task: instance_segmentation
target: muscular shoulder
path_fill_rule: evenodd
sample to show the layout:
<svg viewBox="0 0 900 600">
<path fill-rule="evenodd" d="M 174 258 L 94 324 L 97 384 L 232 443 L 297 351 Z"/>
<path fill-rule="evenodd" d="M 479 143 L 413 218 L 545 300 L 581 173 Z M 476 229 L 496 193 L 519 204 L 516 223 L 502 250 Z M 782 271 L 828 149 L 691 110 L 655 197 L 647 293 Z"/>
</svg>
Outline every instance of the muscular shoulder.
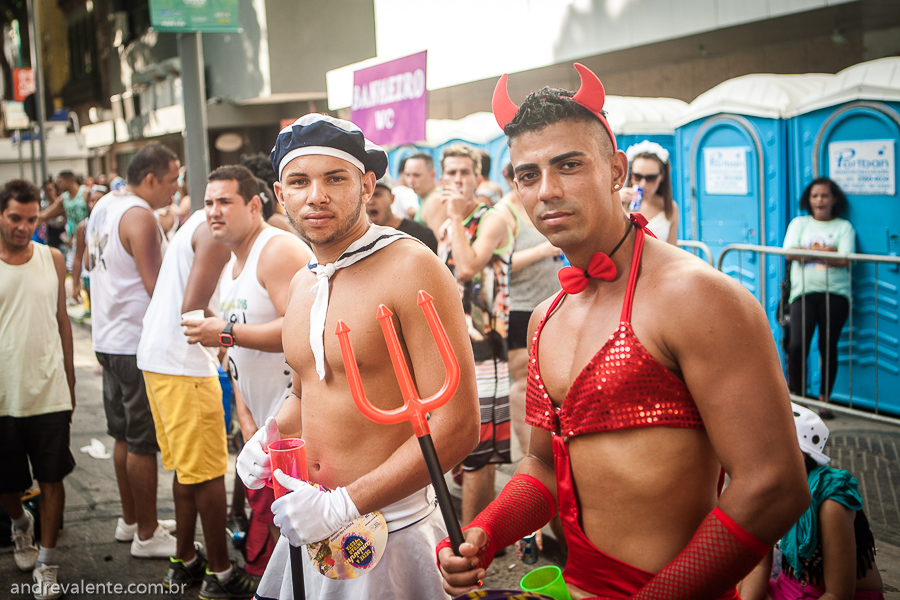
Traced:
<svg viewBox="0 0 900 600">
<path fill-rule="evenodd" d="M 280 234 L 272 237 L 265 245 L 261 253 L 261 260 L 287 256 L 292 259 L 298 259 L 308 263 L 311 258 L 311 254 L 305 243 L 298 237 L 292 234 L 288 235 Z"/>
<path fill-rule="evenodd" d="M 404 239 L 395 242 L 358 264 L 359 269 L 354 277 L 363 276 L 372 289 L 378 289 L 381 296 L 389 306 L 394 302 L 404 303 L 409 300 L 415 301 L 418 290 L 425 290 L 433 296 L 437 294 L 446 294 L 458 296 L 455 280 L 447 268 L 428 247 L 414 240 Z"/>
<path fill-rule="evenodd" d="M 411 239 L 401 239 L 387 246 L 380 251 L 372 255 L 368 260 L 375 259 L 367 268 L 374 268 L 380 271 L 386 270 L 397 275 L 402 275 L 402 280 L 414 280 L 420 277 L 432 276 L 443 271 L 449 276 L 449 272 L 446 267 L 428 247 L 419 241 Z"/>
<path fill-rule="evenodd" d="M 839 521 L 847 521 L 852 524 L 854 517 L 855 519 L 856 512 L 838 501 L 830 499 L 825 499 L 819 507 L 819 515 L 821 520 L 826 521 L 831 519 Z"/>
<path fill-rule="evenodd" d="M 308 269 L 304 267 L 297 271 L 291 280 L 289 287 L 289 293 L 292 298 L 296 289 L 301 288 L 305 285 L 307 288 L 311 288 L 316 282 L 314 274 Z"/>
<path fill-rule="evenodd" d="M 669 314 L 675 313 L 684 318 L 694 315 L 707 315 L 715 309 L 721 310 L 734 305 L 742 305 L 749 301 L 758 304 L 753 296 L 734 279 L 720 272 L 701 259 L 670 245 L 657 243 L 653 249 L 652 264 L 642 264 L 641 279 L 653 286 L 654 292 L 650 294 L 643 294 L 642 300 L 649 296 L 653 303 L 664 304 Z"/>
<path fill-rule="evenodd" d="M 643 262 L 633 310 L 633 320 L 637 325 L 642 321 L 652 321 L 665 352 L 674 358 L 679 348 L 687 344 L 709 344 L 743 336 L 751 337 L 763 333 L 769 335 L 765 314 L 757 299 L 736 280 L 718 271 L 699 258 L 667 244 L 657 243 L 644 255 L 648 259 Z"/>
<path fill-rule="evenodd" d="M 291 271 L 291 276 L 310 261 L 312 256 L 306 245 L 295 235 L 276 235 L 266 243 L 260 253 L 258 270 L 268 272 L 278 272 Z"/>
<path fill-rule="evenodd" d="M 64 274 L 66 269 L 65 264 L 65 257 L 59 249 L 50 246 L 49 250 L 54 266 L 58 271 L 62 271 Z"/>
<path fill-rule="evenodd" d="M 136 253 L 134 248 L 151 248 L 155 255 L 161 242 L 158 223 L 152 211 L 143 206 L 133 206 L 124 212 L 119 222 L 119 235 L 127 252 L 133 256 L 139 261 L 143 258 L 142 253 Z"/>
<path fill-rule="evenodd" d="M 156 219 L 152 211 L 146 207 L 141 205 L 137 205 L 129 208 L 123 213 L 120 222 L 120 229 L 131 228 L 142 228 L 151 227 L 156 228 Z"/>
<path fill-rule="evenodd" d="M 481 237 L 490 236 L 496 243 L 496 249 L 504 247 L 508 242 L 508 236 L 511 232 L 511 228 L 507 219 L 504 213 L 508 214 L 508 211 L 502 208 L 489 208 L 482 218 L 481 222 L 478 229 L 477 237 Z"/>
<path fill-rule="evenodd" d="M 294 235 L 277 235 L 268 241 L 261 251 L 257 268 L 257 278 L 260 284 L 271 294 L 278 288 L 286 293 L 295 276 L 302 271 L 311 258 L 311 254 L 304 243 Z"/>
</svg>

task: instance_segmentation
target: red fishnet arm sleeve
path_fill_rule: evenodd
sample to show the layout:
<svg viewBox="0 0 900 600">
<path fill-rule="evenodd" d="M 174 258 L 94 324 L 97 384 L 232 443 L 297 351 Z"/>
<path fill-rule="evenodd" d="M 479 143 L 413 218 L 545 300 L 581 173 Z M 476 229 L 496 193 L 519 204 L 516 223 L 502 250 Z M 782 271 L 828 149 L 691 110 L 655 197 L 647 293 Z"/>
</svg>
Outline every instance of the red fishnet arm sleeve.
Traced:
<svg viewBox="0 0 900 600">
<path fill-rule="evenodd" d="M 671 562 L 654 576 L 633 598 L 637 600 L 657 600 L 677 598 L 717 598 L 730 589 L 755 567 L 771 548 L 744 529 L 717 507 L 704 520 L 684 550 Z"/>
<path fill-rule="evenodd" d="M 475 527 L 483 529 L 487 535 L 488 541 L 478 555 L 480 568 L 487 569 L 496 553 L 525 536 L 541 528 L 549 522 L 557 511 L 556 503 L 550 491 L 537 479 L 529 475 L 517 474 L 512 477 L 496 499 L 467 526 L 462 531 Z M 437 552 L 451 546 L 449 538 L 445 538 L 437 547 Z"/>
</svg>

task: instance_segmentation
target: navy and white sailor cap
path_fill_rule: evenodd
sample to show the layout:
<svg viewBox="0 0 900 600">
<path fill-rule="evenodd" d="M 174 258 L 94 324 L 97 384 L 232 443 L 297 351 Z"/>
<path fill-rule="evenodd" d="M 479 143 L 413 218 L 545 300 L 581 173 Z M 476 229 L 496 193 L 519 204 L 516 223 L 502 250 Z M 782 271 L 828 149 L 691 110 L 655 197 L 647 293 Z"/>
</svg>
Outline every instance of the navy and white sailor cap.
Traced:
<svg viewBox="0 0 900 600">
<path fill-rule="evenodd" d="M 362 172 L 373 171 L 377 180 L 381 178 L 387 169 L 388 161 L 386 152 L 379 146 L 366 139 L 361 129 L 351 122 L 316 113 L 311 113 L 300 118 L 290 125 L 282 129 L 270 154 L 270 161 L 280 180 L 284 167 L 295 158 L 308 155 L 325 155 L 342 159 L 352 164 Z"/>
</svg>

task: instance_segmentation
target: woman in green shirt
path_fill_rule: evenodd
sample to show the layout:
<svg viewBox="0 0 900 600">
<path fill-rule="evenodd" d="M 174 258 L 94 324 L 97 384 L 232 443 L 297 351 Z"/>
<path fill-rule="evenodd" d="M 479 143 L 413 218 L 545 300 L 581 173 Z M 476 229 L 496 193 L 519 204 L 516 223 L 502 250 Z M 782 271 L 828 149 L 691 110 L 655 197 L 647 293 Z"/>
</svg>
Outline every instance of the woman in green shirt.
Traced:
<svg viewBox="0 0 900 600">
<path fill-rule="evenodd" d="M 838 361 L 838 342 L 850 309 L 850 278 L 847 259 L 821 259 L 796 256 L 786 256 L 792 261 L 791 270 L 790 317 L 791 326 L 788 353 L 788 382 L 791 393 L 805 396 L 806 385 L 804 368 L 813 334 L 819 328 L 820 380 L 819 400 L 825 403 L 829 400 L 836 376 Z M 848 208 L 846 196 L 837 184 L 830 179 L 822 177 L 811 182 L 804 191 L 799 205 L 808 215 L 794 218 L 788 227 L 784 243 L 785 250 L 794 248 L 827 251 L 843 254 L 855 252 L 855 232 L 849 221 L 838 217 Z M 833 413 L 824 409 L 820 414 L 824 418 L 833 418 Z"/>
</svg>

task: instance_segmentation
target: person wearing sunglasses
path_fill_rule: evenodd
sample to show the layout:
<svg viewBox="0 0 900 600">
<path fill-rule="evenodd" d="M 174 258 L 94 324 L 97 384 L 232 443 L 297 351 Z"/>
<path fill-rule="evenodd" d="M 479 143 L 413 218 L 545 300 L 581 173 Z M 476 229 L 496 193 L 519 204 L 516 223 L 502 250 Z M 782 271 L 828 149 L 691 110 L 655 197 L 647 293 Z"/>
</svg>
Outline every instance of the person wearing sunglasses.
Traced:
<svg viewBox="0 0 900 600">
<path fill-rule="evenodd" d="M 625 151 L 629 164 L 629 177 L 630 187 L 623 188 L 619 195 L 626 212 L 641 213 L 647 220 L 650 231 L 659 239 L 677 246 L 678 214 L 677 203 L 673 200 L 670 176 L 669 152 L 656 142 L 645 140 L 631 146 Z M 639 188 L 643 190 L 643 199 L 638 203 L 633 203 L 635 191 Z"/>
</svg>

